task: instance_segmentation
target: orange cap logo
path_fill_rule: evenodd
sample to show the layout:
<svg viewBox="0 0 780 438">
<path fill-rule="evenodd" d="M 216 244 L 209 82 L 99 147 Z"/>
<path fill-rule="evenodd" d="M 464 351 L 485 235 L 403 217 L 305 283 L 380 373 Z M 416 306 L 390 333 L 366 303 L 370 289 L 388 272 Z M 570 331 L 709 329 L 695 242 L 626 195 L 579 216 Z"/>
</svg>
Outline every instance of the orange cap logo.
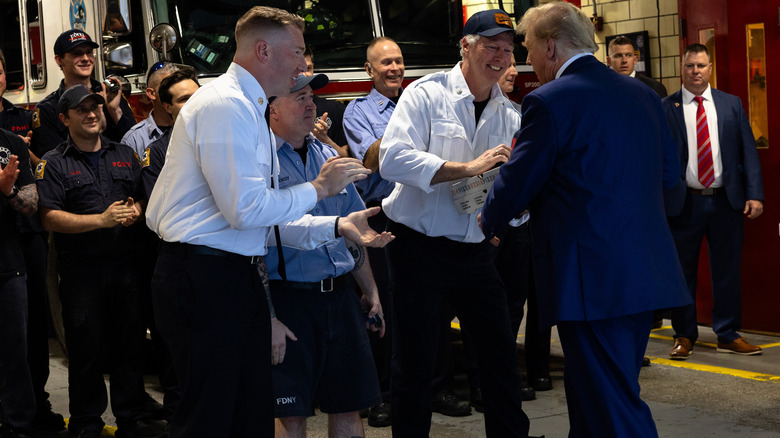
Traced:
<svg viewBox="0 0 780 438">
<path fill-rule="evenodd" d="M 513 27 L 510 17 L 507 14 L 503 13 L 495 13 L 495 19 L 497 24 L 506 26 Z"/>
</svg>

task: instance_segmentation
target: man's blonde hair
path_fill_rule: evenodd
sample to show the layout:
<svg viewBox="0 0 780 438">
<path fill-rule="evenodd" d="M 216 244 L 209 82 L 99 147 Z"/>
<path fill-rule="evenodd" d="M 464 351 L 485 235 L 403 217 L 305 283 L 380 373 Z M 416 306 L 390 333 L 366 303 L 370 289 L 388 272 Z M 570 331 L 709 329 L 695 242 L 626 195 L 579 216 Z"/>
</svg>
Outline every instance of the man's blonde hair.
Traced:
<svg viewBox="0 0 780 438">
<path fill-rule="evenodd" d="M 591 21 L 580 8 L 563 1 L 556 1 L 532 8 L 525 13 L 517 27 L 517 34 L 526 34 L 530 26 L 534 32 L 530 37 L 541 40 L 552 39 L 561 48 L 563 53 L 569 56 L 573 56 L 577 53 L 586 52 L 595 53 L 598 49 L 594 37 L 594 27 Z"/>
<path fill-rule="evenodd" d="M 292 25 L 296 27 L 303 33 L 305 22 L 303 18 L 297 15 L 278 8 L 263 6 L 254 6 L 238 20 L 235 30 L 235 36 L 236 42 L 239 47 L 247 43 L 252 44 L 262 38 L 263 32 L 283 29 L 285 26 Z"/>
</svg>

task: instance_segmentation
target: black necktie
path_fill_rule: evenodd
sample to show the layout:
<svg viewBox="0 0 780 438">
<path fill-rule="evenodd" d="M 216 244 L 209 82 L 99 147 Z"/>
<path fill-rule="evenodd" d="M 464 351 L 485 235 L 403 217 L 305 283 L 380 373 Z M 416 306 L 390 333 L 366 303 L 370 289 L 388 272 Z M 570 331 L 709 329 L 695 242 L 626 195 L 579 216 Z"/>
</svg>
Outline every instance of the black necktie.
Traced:
<svg viewBox="0 0 780 438">
<path fill-rule="evenodd" d="M 277 245 L 276 246 L 278 254 L 278 265 L 277 270 L 281 278 L 285 281 L 287 280 L 285 263 L 283 254 L 282 245 L 280 237 L 280 233 L 278 225 L 274 225 L 274 232 Z M 270 131 L 270 104 L 266 106 L 264 115 L 267 125 L 269 128 L 269 140 L 271 140 L 272 133 Z M 273 148 L 272 146 L 271 161 L 271 188 L 274 188 L 274 161 Z M 271 144 L 274 142 L 268 142 Z"/>
</svg>

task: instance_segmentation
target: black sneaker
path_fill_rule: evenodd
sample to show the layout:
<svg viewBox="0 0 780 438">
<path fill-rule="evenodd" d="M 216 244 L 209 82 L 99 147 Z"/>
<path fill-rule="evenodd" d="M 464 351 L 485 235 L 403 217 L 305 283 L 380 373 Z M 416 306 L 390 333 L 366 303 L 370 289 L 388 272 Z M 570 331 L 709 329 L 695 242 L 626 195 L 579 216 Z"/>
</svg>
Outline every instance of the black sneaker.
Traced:
<svg viewBox="0 0 780 438">
<path fill-rule="evenodd" d="M 162 421 L 143 419 L 140 420 L 136 420 L 119 426 L 115 434 L 115 438 L 160 438 L 164 436 L 166 423 Z"/>
<path fill-rule="evenodd" d="M 46 405 L 39 406 L 35 416 L 33 419 L 31 428 L 36 432 L 57 432 L 65 430 L 66 426 L 63 416 L 60 414 L 53 412 L 51 404 L 47 402 Z"/>
<path fill-rule="evenodd" d="M 391 404 L 387 402 L 383 402 L 378 405 L 371 408 L 368 417 L 368 422 L 369 426 L 377 428 L 386 427 L 391 426 L 392 423 L 391 418 Z"/>
<path fill-rule="evenodd" d="M 440 413 L 447 416 L 458 417 L 471 415 L 471 407 L 468 402 L 462 400 L 453 392 L 449 390 L 445 390 L 440 392 L 433 397 L 432 402 L 432 411 Z"/>
</svg>

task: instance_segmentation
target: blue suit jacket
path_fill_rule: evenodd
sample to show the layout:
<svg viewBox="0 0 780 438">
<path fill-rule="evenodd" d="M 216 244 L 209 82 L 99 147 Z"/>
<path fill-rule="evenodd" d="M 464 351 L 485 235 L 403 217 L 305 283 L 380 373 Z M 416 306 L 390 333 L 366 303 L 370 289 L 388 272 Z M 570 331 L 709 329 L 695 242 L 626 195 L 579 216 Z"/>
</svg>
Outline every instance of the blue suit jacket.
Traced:
<svg viewBox="0 0 780 438">
<path fill-rule="evenodd" d="M 764 201 L 760 164 L 752 131 L 740 99 L 731 95 L 712 88 L 712 95 L 718 118 L 718 132 L 721 155 L 723 184 L 729 202 L 734 209 L 743 210 L 747 199 Z M 676 141 L 680 165 L 681 179 L 685 180 L 689 157 L 687 136 L 682 103 L 682 92 L 678 91 L 663 100 L 663 107 L 673 136 Z M 687 194 L 686 185 L 684 184 L 668 192 L 666 200 L 668 216 L 678 216 L 682 210 Z"/>
<path fill-rule="evenodd" d="M 502 166 L 482 211 L 482 225 L 487 237 L 500 232 L 511 218 L 529 207 L 531 214 L 532 251 L 542 325 L 551 325 L 561 321 L 594 321 L 691 303 L 664 211 L 663 190 L 679 183 L 679 163 L 674 142 L 669 132 L 658 96 L 641 82 L 614 72 L 590 55 L 573 62 L 559 78 L 525 96 L 521 129 L 515 134 L 515 145 L 510 160 Z"/>
</svg>

